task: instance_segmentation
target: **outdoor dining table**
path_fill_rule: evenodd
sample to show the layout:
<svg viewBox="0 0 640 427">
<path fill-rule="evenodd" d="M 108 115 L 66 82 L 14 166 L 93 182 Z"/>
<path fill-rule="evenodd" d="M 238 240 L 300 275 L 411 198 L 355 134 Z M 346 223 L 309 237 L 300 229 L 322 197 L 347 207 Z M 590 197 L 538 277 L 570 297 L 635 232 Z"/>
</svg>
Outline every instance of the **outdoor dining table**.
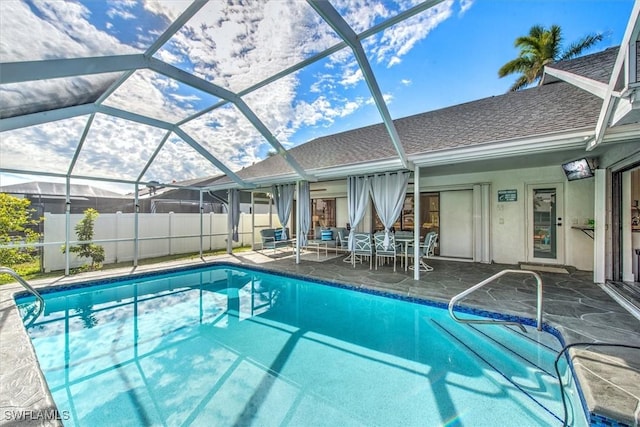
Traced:
<svg viewBox="0 0 640 427">
<path fill-rule="evenodd" d="M 403 244 L 404 264 L 405 271 L 409 270 L 408 269 L 408 248 L 409 244 L 414 242 L 414 237 L 412 233 L 409 237 L 409 235 L 400 235 L 396 234 L 395 237 L 395 241 Z"/>
</svg>

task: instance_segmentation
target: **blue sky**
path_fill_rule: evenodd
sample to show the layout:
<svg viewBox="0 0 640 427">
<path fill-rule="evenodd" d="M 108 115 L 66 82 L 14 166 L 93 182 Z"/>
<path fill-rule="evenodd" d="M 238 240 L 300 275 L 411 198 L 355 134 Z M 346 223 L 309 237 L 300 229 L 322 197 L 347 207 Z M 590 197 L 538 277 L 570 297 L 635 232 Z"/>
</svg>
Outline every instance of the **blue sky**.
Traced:
<svg viewBox="0 0 640 427">
<path fill-rule="evenodd" d="M 532 25 L 561 25 L 566 45 L 589 33 L 604 33 L 604 39 L 592 52 L 620 44 L 634 2 L 630 0 L 447 0 L 362 42 L 393 119 L 504 93 L 517 76 L 499 79 L 496 70 L 519 53 L 513 44 L 516 37 L 526 34 Z M 153 56 L 233 92 L 242 92 L 274 74 L 337 43 L 339 38 L 306 3 L 300 0 L 251 1 L 244 6 L 230 6 L 218 0 L 211 0 Z M 185 1 L 121 0 L 68 2 L 60 0 L 27 1 L 3 0 L 0 4 L 0 62 L 142 53 L 190 3 Z M 382 122 L 351 50 L 344 50 L 241 97 L 285 147 L 292 147 L 317 137 Z M 263 159 L 272 148 L 235 107 L 227 105 L 190 120 L 193 114 L 218 102 L 218 98 L 148 70 L 138 70 L 103 103 L 107 105 L 171 123 L 188 120 L 180 127 L 233 171 Z M 162 139 L 163 132 L 98 113 L 72 172 L 78 175 L 135 180 Z M 67 172 L 89 117 L 79 117 L 0 134 L 0 168 Z M 142 179 L 166 182 L 219 174 L 219 170 L 196 153 L 186 142 L 172 135 Z M 102 75 L 0 86 L 1 106 L 26 103 L 54 95 L 97 86 L 114 78 Z M 420 1 L 356 0 L 335 0 L 331 2 L 358 34 Z M 0 173 L 0 186 L 15 183 L 15 176 Z"/>
</svg>

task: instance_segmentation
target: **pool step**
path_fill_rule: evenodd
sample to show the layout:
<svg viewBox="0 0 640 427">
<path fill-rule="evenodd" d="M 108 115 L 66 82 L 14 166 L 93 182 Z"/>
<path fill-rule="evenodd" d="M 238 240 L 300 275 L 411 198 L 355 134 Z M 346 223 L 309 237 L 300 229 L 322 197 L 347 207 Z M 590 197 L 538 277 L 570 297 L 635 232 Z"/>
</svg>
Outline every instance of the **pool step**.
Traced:
<svg viewBox="0 0 640 427">
<path fill-rule="evenodd" d="M 549 348 L 537 349 L 530 340 L 517 339 L 512 330 L 498 325 L 462 325 L 446 326 L 438 321 L 432 320 L 439 330 L 455 339 L 462 349 L 467 352 L 482 365 L 485 375 L 493 377 L 509 389 L 512 396 L 531 401 L 546 411 L 552 420 L 562 423 L 563 412 L 558 382 L 553 367 L 553 363 L 556 353 Z M 518 348 L 514 348 L 514 342 L 518 342 Z"/>
<path fill-rule="evenodd" d="M 530 365 L 555 378 L 556 376 L 554 365 L 555 357 L 562 347 L 559 341 L 554 337 L 547 333 L 537 331 L 534 327 L 529 327 L 526 334 L 516 327 L 492 325 L 477 325 L 469 324 L 468 326 L 482 336 L 496 344 L 505 351 Z M 513 349 L 513 341 L 518 340 L 518 349 Z"/>
</svg>

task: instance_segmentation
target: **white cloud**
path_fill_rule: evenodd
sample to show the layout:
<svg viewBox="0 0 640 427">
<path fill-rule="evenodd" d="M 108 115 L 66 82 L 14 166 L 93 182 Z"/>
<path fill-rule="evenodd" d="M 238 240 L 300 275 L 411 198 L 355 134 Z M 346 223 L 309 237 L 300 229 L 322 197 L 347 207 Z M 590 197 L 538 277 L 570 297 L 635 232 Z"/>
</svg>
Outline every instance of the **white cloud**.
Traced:
<svg viewBox="0 0 640 427">
<path fill-rule="evenodd" d="M 474 0 L 460 0 L 460 6 L 461 10 L 460 11 L 460 15 L 464 14 L 469 8 L 471 8 L 474 3 Z"/>
<path fill-rule="evenodd" d="M 392 56 L 387 65 L 387 68 L 391 68 L 391 67 L 400 63 L 401 61 L 401 59 L 397 56 L 393 55 L 395 56 Z"/>
<path fill-rule="evenodd" d="M 156 15 L 163 16 L 167 18 L 167 20 L 172 21 L 179 17 L 189 4 L 189 2 L 172 0 L 167 1 L 151 0 L 143 0 L 143 4 L 145 9 Z"/>
<path fill-rule="evenodd" d="M 183 96 L 178 94 L 172 93 L 174 94 L 169 94 L 170 97 L 180 102 L 186 103 L 187 102 L 200 100 L 201 98 L 195 95 L 193 95 Z"/>
<path fill-rule="evenodd" d="M 305 2 L 295 1 L 291 2 L 271 1 L 264 4 L 254 3 L 247 5 L 230 5 L 224 2 L 209 2 L 157 55 L 173 62 L 192 69 L 195 73 L 221 86 L 237 92 L 263 80 L 304 59 L 340 41 L 333 32 Z"/>
<path fill-rule="evenodd" d="M 267 143 L 265 139 L 234 106 L 229 104 L 223 107 L 210 112 L 182 125 L 182 129 L 210 152 L 219 160 L 232 170 L 236 170 L 259 159 L 255 156 L 261 146 Z"/>
<path fill-rule="evenodd" d="M 154 56 L 233 91 L 245 89 L 341 41 L 306 2 L 277 0 L 243 5 L 231 5 L 221 1 L 211 1 Z M 0 10 L 3 21 L 0 27 L 0 60 L 9 61 L 131 53 L 142 51 L 164 29 L 145 27 L 146 17 L 132 14 L 141 6 L 133 0 L 109 1 L 109 14 L 115 21 L 104 23 L 106 31 L 100 31 L 91 21 L 91 2 L 86 3 L 46 0 L 34 2 L 35 14 L 22 2 L 2 0 Z M 284 146 L 291 146 L 292 136 L 305 127 L 326 128 L 372 103 L 371 97 L 362 96 L 363 76 L 350 49 L 345 48 L 305 70 L 286 76 L 244 97 L 247 103 Z M 136 177 L 165 132 L 117 119 L 99 116 L 91 130 L 85 151 L 81 154 L 77 168 L 88 174 Z M 134 73 L 104 104 L 164 120 L 175 122 L 216 101 L 215 97 L 194 90 L 182 91 L 183 84 L 143 69 Z M 228 105 L 184 125 L 185 131 L 234 171 L 257 161 L 270 145 L 234 106 Z M 84 125 L 74 125 L 72 132 L 61 122 L 21 130 L 18 137 L 2 138 L 3 160 L 26 165 L 26 157 L 33 156 L 44 165 L 53 164 L 68 165 Z M 452 0 L 448 1 L 365 41 L 365 48 L 375 60 L 390 66 L 398 62 L 441 21 L 449 16 Z M 216 168 L 186 144 L 171 137 L 150 169 L 147 179 L 180 180 L 216 173 Z M 410 3 L 386 4 L 377 0 L 345 0 L 335 3 L 338 11 L 349 10 L 344 19 L 359 32 L 392 16 Z M 143 0 L 144 10 L 171 21 L 187 8 L 188 2 Z M 32 97 L 44 93 L 46 88 L 35 85 L 23 85 Z M 20 146 L 20 140 L 40 141 L 43 149 L 36 145 Z M 126 29 L 111 24 L 121 19 L 131 23 Z M 119 41 L 125 30 L 134 34 L 128 34 L 131 45 Z M 472 1 L 461 0 L 462 10 Z M 393 94 L 385 94 L 384 98 L 391 102 Z"/>
<path fill-rule="evenodd" d="M 405 86 L 410 86 L 412 84 L 412 80 L 408 79 L 401 79 L 400 83 Z"/>
<path fill-rule="evenodd" d="M 357 34 L 365 30 L 370 28 L 378 22 L 391 16 L 392 12 L 379 0 L 339 0 L 331 3 L 335 4 L 335 8 L 339 11 L 345 20 Z"/>
<path fill-rule="evenodd" d="M 364 79 L 362 71 L 360 68 L 345 67 L 340 84 L 344 87 L 352 87 L 356 85 L 356 84 Z"/>
<path fill-rule="evenodd" d="M 413 17 L 399 23 L 383 31 L 382 35 L 377 39 L 375 44 L 371 50 L 375 56 L 378 63 L 386 63 L 388 67 L 400 62 L 400 58 L 412 50 L 417 43 L 427 37 L 428 34 L 442 22 L 450 17 L 452 13 L 453 0 L 447 0 Z"/>
<path fill-rule="evenodd" d="M 132 180 L 136 179 L 167 131 L 164 130 L 100 114 L 97 114 L 79 156 L 73 172 L 80 175 L 123 178 Z"/>
<path fill-rule="evenodd" d="M 193 108 L 186 108 L 178 104 L 179 98 L 172 97 L 172 92 L 180 87 L 175 81 L 148 70 L 138 70 L 110 96 L 104 101 L 105 105 L 123 109 L 154 118 L 174 123 L 196 112 Z"/>
<path fill-rule="evenodd" d="M 115 8 L 111 8 L 107 11 L 107 15 L 111 18 L 118 17 L 125 20 L 131 20 L 135 19 L 135 15 L 132 13 L 125 10 Z"/>
<path fill-rule="evenodd" d="M 58 173 L 66 173 L 70 165 L 88 118 L 86 116 L 25 128 L 3 132 L 1 139 L 2 154 L 0 158 L 0 164 L 1 168 L 35 171 L 50 171 Z"/>
<path fill-rule="evenodd" d="M 12 0 L 2 0 L 0 4 L 0 16 L 2 16 L 2 25 L 0 25 L 0 60 L 4 62 L 47 59 L 56 58 L 87 57 L 105 54 L 128 53 L 134 52 L 134 48 L 122 44 L 114 37 L 98 30 L 87 20 L 90 14 L 87 8 L 80 3 L 74 2 L 63 2 L 54 0 L 34 2 L 33 7 L 37 8 L 42 17 L 36 16 L 24 2 Z"/>
<path fill-rule="evenodd" d="M 165 183 L 190 179 L 219 175 L 222 172 L 210 162 L 194 150 L 189 144 L 177 137 L 173 136 L 168 139 L 143 177 L 143 181 L 152 181 L 154 180 Z"/>
</svg>

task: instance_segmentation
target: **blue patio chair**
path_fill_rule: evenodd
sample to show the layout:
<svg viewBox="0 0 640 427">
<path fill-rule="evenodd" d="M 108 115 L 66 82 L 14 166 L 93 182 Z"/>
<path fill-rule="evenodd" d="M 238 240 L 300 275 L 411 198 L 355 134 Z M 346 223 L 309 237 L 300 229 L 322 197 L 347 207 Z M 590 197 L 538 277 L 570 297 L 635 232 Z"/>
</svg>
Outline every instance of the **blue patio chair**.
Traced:
<svg viewBox="0 0 640 427">
<path fill-rule="evenodd" d="M 424 262 L 424 259 L 428 258 L 433 256 L 435 247 L 437 240 L 438 234 L 435 232 L 430 232 L 425 236 L 424 243 L 420 245 L 419 258 L 419 271 L 429 272 L 433 271 L 433 267 L 430 266 Z M 414 252 L 413 245 L 409 245 L 407 255 L 412 258 L 414 256 Z M 415 266 L 412 264 L 408 267 L 413 270 Z"/>
<path fill-rule="evenodd" d="M 393 257 L 394 273 L 396 270 L 396 258 L 401 251 L 401 244 L 396 243 L 394 234 L 392 233 L 389 234 L 389 244 L 385 250 L 384 243 L 385 233 L 378 233 L 374 235 L 375 244 L 376 260 L 376 271 L 381 263 L 381 261 L 385 261 Z"/>
<path fill-rule="evenodd" d="M 370 266 L 370 270 L 372 269 L 373 251 L 373 246 L 371 236 L 369 233 L 354 233 L 354 248 L 351 252 L 351 259 L 353 267 L 355 268 L 356 259 L 362 263 L 363 258 L 369 258 Z"/>
</svg>

